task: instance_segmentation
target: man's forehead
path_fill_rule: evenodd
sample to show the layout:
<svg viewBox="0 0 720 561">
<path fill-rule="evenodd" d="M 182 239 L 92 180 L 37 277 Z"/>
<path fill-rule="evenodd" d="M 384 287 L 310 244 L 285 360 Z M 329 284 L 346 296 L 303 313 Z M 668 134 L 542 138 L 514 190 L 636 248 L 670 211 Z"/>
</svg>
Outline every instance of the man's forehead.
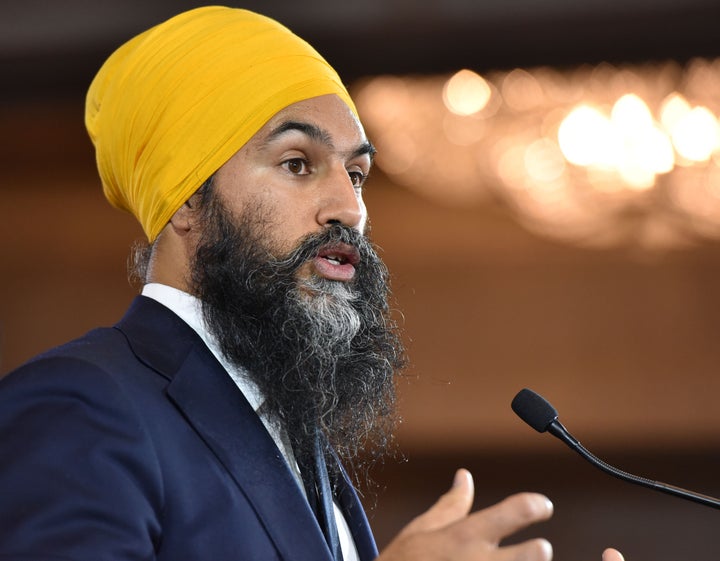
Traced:
<svg viewBox="0 0 720 561">
<path fill-rule="evenodd" d="M 258 132 L 256 136 L 262 143 L 271 142 L 287 133 L 296 131 L 307 136 L 311 139 L 328 145 L 341 144 L 351 144 L 358 145 L 368 142 L 362 126 L 355 114 L 340 98 L 334 95 L 328 95 L 309 99 L 294 103 L 276 113 Z"/>
</svg>

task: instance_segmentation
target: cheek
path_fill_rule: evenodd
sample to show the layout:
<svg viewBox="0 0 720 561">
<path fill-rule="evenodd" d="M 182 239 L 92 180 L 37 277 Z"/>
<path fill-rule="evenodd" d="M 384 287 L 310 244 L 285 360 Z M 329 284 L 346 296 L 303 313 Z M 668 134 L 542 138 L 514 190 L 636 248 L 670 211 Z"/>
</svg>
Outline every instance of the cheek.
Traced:
<svg viewBox="0 0 720 561">
<path fill-rule="evenodd" d="M 290 207 L 282 208 L 276 208 L 276 212 L 272 217 L 272 225 L 268 229 L 276 243 L 282 250 L 284 255 L 296 249 L 301 240 L 310 234 L 317 233 L 317 227 L 312 218 L 312 214 L 308 213 L 302 212 L 302 208 L 297 205 L 291 205 Z"/>
<path fill-rule="evenodd" d="M 274 237 L 286 252 L 296 248 L 300 240 L 311 234 L 317 233 L 323 228 L 317 223 L 318 205 L 317 200 L 311 196 L 311 193 L 304 194 L 292 193 L 288 196 L 284 193 L 275 192 L 271 196 L 272 203 L 268 201 L 268 206 L 272 205 L 273 212 L 271 218 Z"/>
</svg>

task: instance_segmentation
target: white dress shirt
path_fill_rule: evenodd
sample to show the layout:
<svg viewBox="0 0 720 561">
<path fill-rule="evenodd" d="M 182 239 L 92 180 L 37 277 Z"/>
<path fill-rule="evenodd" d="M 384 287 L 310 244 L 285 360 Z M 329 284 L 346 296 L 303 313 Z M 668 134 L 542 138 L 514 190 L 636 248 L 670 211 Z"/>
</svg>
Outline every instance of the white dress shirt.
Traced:
<svg viewBox="0 0 720 561">
<path fill-rule="evenodd" d="M 212 353 L 228 373 L 255 411 L 287 462 L 301 490 L 305 493 L 299 469 L 286 434 L 279 426 L 259 410 L 265 400 L 258 387 L 246 374 L 242 369 L 232 364 L 225 358 L 216 341 L 206 327 L 202 315 L 200 302 L 196 297 L 172 287 L 157 283 L 150 283 L 143 286 L 142 295 L 153 299 L 170 309 L 191 327 L 201 338 Z M 348 524 L 338 505 L 334 502 L 334 512 L 344 561 L 360 561 Z"/>
</svg>

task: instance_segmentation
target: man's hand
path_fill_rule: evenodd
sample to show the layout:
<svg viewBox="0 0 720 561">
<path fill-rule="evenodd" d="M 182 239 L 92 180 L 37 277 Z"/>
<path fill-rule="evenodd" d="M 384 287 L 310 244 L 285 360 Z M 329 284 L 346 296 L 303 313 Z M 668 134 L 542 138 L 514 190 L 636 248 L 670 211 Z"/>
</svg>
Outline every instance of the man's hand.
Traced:
<svg viewBox="0 0 720 561">
<path fill-rule="evenodd" d="M 536 539 L 501 547 L 500 543 L 503 539 L 532 524 L 549 519 L 553 511 L 552 503 L 542 495 L 530 493 L 516 494 L 486 509 L 470 514 L 474 496 L 473 479 L 467 470 L 459 470 L 456 474 L 452 488 L 439 499 L 431 508 L 407 525 L 379 556 L 377 561 L 550 561 L 552 557 L 552 547 L 545 539 Z M 623 561 L 622 556 L 616 550 L 608 549 L 603 554 L 602 561 Z"/>
</svg>

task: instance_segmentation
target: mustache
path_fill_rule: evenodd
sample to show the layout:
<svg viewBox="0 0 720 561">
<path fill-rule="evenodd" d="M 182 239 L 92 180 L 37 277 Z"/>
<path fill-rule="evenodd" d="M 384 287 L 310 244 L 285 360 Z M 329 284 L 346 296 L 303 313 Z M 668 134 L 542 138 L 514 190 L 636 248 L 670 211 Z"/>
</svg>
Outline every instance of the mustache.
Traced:
<svg viewBox="0 0 720 561">
<path fill-rule="evenodd" d="M 327 246 L 341 243 L 354 247 L 358 252 L 360 259 L 355 268 L 361 270 L 373 257 L 375 252 L 368 237 L 355 229 L 341 224 L 333 224 L 320 232 L 307 235 L 301 239 L 293 250 L 285 257 L 277 260 L 277 264 L 294 271 L 298 269 L 305 263 L 317 257 L 322 249 Z"/>
</svg>

